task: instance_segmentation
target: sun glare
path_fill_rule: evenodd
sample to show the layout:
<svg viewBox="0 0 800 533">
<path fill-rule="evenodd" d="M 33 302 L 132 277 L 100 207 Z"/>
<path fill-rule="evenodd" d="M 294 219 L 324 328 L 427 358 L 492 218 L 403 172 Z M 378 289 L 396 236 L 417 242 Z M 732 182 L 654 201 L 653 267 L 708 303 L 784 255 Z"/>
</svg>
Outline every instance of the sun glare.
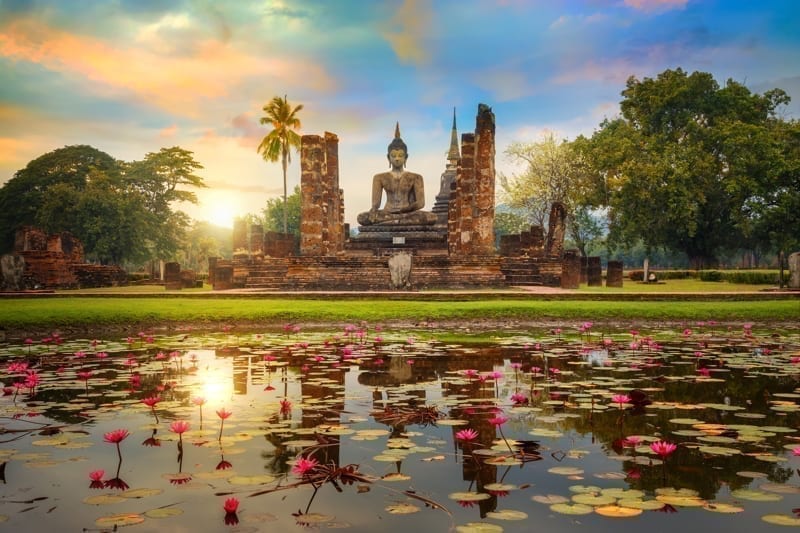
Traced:
<svg viewBox="0 0 800 533">
<path fill-rule="evenodd" d="M 215 205 L 209 207 L 207 211 L 207 215 L 211 224 L 222 227 L 231 228 L 233 227 L 234 217 L 233 209 L 225 205 Z"/>
</svg>

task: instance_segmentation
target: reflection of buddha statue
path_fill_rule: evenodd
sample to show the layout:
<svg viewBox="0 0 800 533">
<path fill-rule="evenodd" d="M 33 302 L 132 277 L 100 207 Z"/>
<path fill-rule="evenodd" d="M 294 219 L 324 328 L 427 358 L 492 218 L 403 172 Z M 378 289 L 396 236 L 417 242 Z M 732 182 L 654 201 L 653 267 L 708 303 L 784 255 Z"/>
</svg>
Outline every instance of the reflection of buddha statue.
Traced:
<svg viewBox="0 0 800 533">
<path fill-rule="evenodd" d="M 398 226 L 433 225 L 438 217 L 432 212 L 420 210 L 424 205 L 424 183 L 421 175 L 404 170 L 408 154 L 406 145 L 400 137 L 398 124 L 395 131 L 395 137 L 388 147 L 387 157 L 392 170 L 374 175 L 372 189 L 372 205 L 370 210 L 359 214 L 357 220 L 362 226 L 377 225 Z M 386 202 L 382 210 L 380 206 L 384 190 L 386 194 Z"/>
</svg>

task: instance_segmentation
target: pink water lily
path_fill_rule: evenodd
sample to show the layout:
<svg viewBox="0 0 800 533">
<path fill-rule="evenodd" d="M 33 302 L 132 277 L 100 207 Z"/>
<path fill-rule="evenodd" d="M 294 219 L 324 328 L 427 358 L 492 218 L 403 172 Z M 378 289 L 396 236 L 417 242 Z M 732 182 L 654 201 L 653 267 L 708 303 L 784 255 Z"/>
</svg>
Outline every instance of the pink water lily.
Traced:
<svg viewBox="0 0 800 533">
<path fill-rule="evenodd" d="M 650 444 L 650 449 L 655 453 L 660 456 L 662 460 L 665 459 L 674 452 L 677 448 L 676 444 L 665 441 L 660 440 L 654 442 Z"/>
<path fill-rule="evenodd" d="M 471 428 L 467 428 L 459 431 L 455 435 L 456 439 L 461 441 L 470 442 L 476 439 L 479 435 L 476 430 Z"/>
<path fill-rule="evenodd" d="M 317 460 L 313 458 L 307 458 L 301 457 L 295 461 L 295 463 L 292 469 L 292 473 L 300 477 L 304 477 L 310 474 L 319 464 Z"/>
</svg>

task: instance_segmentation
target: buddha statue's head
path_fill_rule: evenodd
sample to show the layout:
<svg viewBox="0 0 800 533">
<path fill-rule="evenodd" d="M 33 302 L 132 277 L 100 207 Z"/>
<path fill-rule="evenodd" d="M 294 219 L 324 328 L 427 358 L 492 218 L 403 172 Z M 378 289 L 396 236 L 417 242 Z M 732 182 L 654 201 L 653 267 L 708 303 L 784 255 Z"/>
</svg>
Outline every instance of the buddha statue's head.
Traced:
<svg viewBox="0 0 800 533">
<path fill-rule="evenodd" d="M 408 155 L 408 151 L 407 146 L 400 136 L 399 127 L 399 123 L 396 124 L 395 134 L 393 139 L 388 146 L 387 153 L 387 158 L 392 166 L 394 158 L 402 158 L 402 165 L 404 168 Z"/>
</svg>

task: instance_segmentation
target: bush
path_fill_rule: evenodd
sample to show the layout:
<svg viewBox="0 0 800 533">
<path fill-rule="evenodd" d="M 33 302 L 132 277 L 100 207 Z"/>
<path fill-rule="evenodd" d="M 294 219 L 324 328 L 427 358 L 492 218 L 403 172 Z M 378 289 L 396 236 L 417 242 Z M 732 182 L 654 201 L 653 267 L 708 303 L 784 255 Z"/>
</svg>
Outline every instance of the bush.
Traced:
<svg viewBox="0 0 800 533">
<path fill-rule="evenodd" d="M 721 272 L 714 270 L 707 271 L 699 271 L 699 276 L 700 281 L 709 282 L 719 282 L 723 280 L 723 275 Z"/>
<path fill-rule="evenodd" d="M 753 284 L 776 285 L 778 284 L 778 278 L 779 274 L 777 272 L 761 271 L 750 271 L 744 270 L 742 271 L 730 271 L 724 273 L 724 279 L 730 283 Z"/>
</svg>

